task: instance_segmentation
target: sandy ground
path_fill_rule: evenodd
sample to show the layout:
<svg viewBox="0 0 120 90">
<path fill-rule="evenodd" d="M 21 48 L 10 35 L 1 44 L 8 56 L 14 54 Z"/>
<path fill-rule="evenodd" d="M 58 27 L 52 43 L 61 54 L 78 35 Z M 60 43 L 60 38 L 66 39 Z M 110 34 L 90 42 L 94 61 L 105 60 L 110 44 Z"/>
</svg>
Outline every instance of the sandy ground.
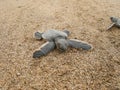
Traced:
<svg viewBox="0 0 120 90">
<path fill-rule="evenodd" d="M 114 28 L 110 31 L 105 31 L 111 22 L 109 17 L 112 16 L 120 17 L 120 0 L 0 0 L 0 90 L 120 90 L 120 29 Z M 49 29 L 56 29 L 61 30 L 66 29 L 70 30 L 71 34 L 69 38 L 76 38 L 88 42 L 93 45 L 94 49 L 89 51 L 80 50 L 72 49 L 67 50 L 65 53 L 60 53 L 56 50 L 55 50 L 46 56 L 36 60 L 32 58 L 33 52 L 41 46 L 45 41 L 36 41 L 33 37 L 33 33 L 36 31 L 44 31 Z"/>
</svg>

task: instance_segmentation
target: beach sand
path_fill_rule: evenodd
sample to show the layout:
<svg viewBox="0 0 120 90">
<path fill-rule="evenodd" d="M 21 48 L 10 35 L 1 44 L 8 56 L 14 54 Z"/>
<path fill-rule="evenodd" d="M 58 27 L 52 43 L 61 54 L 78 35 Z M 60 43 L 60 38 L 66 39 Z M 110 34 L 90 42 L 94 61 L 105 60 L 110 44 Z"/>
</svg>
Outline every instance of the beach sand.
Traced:
<svg viewBox="0 0 120 90">
<path fill-rule="evenodd" d="M 111 16 L 120 17 L 120 0 L 0 0 L 0 90 L 120 90 L 120 30 L 117 28 L 112 28 L 110 31 L 106 31 L 107 27 L 111 24 L 110 18 Z M 60 30 L 68 29 L 71 33 L 69 38 L 76 38 L 80 40 L 85 41 L 91 44 L 94 48 L 88 51 L 82 50 L 78 50 L 73 48 L 69 48 L 65 53 L 61 53 L 57 50 L 52 51 L 46 56 L 42 57 L 39 59 L 32 59 L 33 52 L 39 48 L 46 41 L 38 41 L 33 38 L 34 32 L 38 31 L 42 32 L 49 29 L 53 29 Z"/>
</svg>

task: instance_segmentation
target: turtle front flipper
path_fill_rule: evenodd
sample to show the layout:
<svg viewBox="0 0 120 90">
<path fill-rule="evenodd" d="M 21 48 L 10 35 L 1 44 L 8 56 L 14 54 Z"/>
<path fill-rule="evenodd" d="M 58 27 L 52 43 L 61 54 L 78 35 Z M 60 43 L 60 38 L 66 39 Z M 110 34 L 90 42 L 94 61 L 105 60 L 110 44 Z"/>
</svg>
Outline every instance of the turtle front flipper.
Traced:
<svg viewBox="0 0 120 90">
<path fill-rule="evenodd" d="M 34 34 L 35 39 L 40 40 L 42 39 L 42 34 L 44 33 L 36 32 Z"/>
<path fill-rule="evenodd" d="M 112 23 L 108 28 L 107 30 L 109 30 L 114 26 L 118 27 L 119 29 L 120 27 L 120 18 L 112 17 L 110 17 L 110 19 Z"/>
<path fill-rule="evenodd" d="M 109 30 L 114 26 L 115 26 L 115 23 L 113 23 L 106 29 Z"/>
<path fill-rule="evenodd" d="M 40 58 L 42 56 L 46 55 L 55 48 L 55 43 L 53 42 L 47 42 L 41 46 L 40 49 L 40 50 L 35 51 L 33 54 L 33 58 Z"/>
<path fill-rule="evenodd" d="M 91 45 L 86 42 L 85 42 L 78 40 L 75 39 L 72 39 L 68 40 L 68 42 L 69 46 L 77 49 L 82 48 L 82 49 L 87 50 L 92 49 L 92 45 Z"/>
</svg>

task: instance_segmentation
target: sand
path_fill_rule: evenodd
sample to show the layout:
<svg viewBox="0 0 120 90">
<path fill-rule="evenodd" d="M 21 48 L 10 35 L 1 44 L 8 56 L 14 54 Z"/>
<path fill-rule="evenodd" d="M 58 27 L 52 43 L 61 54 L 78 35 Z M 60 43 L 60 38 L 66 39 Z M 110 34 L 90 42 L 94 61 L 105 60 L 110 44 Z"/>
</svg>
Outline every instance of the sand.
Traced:
<svg viewBox="0 0 120 90">
<path fill-rule="evenodd" d="M 110 18 L 111 16 L 120 17 L 120 0 L 0 0 L 0 90 L 120 90 L 120 30 L 117 28 L 113 28 L 109 31 L 106 31 L 107 27 L 111 24 Z M 33 52 L 38 49 L 45 41 L 37 41 L 33 38 L 33 34 L 36 30 L 42 32 L 49 29 L 54 29 L 61 30 L 68 29 L 71 33 L 69 38 L 76 38 L 80 40 L 85 41 L 93 45 L 94 49 L 87 51 L 82 50 L 78 50 L 71 48 L 64 53 L 60 53 L 57 49 L 47 55 L 39 59 L 33 59 L 32 56 Z"/>
</svg>

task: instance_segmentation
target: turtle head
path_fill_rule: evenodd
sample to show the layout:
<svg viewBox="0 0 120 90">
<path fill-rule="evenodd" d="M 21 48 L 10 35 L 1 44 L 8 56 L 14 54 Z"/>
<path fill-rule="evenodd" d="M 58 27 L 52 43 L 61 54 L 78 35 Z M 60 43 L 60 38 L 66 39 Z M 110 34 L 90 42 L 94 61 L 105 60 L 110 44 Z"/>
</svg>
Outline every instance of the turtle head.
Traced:
<svg viewBox="0 0 120 90">
<path fill-rule="evenodd" d="M 114 17 L 110 17 L 111 21 L 114 23 L 116 23 L 118 19 L 119 18 Z"/>
<path fill-rule="evenodd" d="M 66 39 L 58 39 L 55 41 L 56 45 L 57 49 L 58 49 L 62 52 L 66 51 L 68 47 L 68 43 Z"/>
</svg>

